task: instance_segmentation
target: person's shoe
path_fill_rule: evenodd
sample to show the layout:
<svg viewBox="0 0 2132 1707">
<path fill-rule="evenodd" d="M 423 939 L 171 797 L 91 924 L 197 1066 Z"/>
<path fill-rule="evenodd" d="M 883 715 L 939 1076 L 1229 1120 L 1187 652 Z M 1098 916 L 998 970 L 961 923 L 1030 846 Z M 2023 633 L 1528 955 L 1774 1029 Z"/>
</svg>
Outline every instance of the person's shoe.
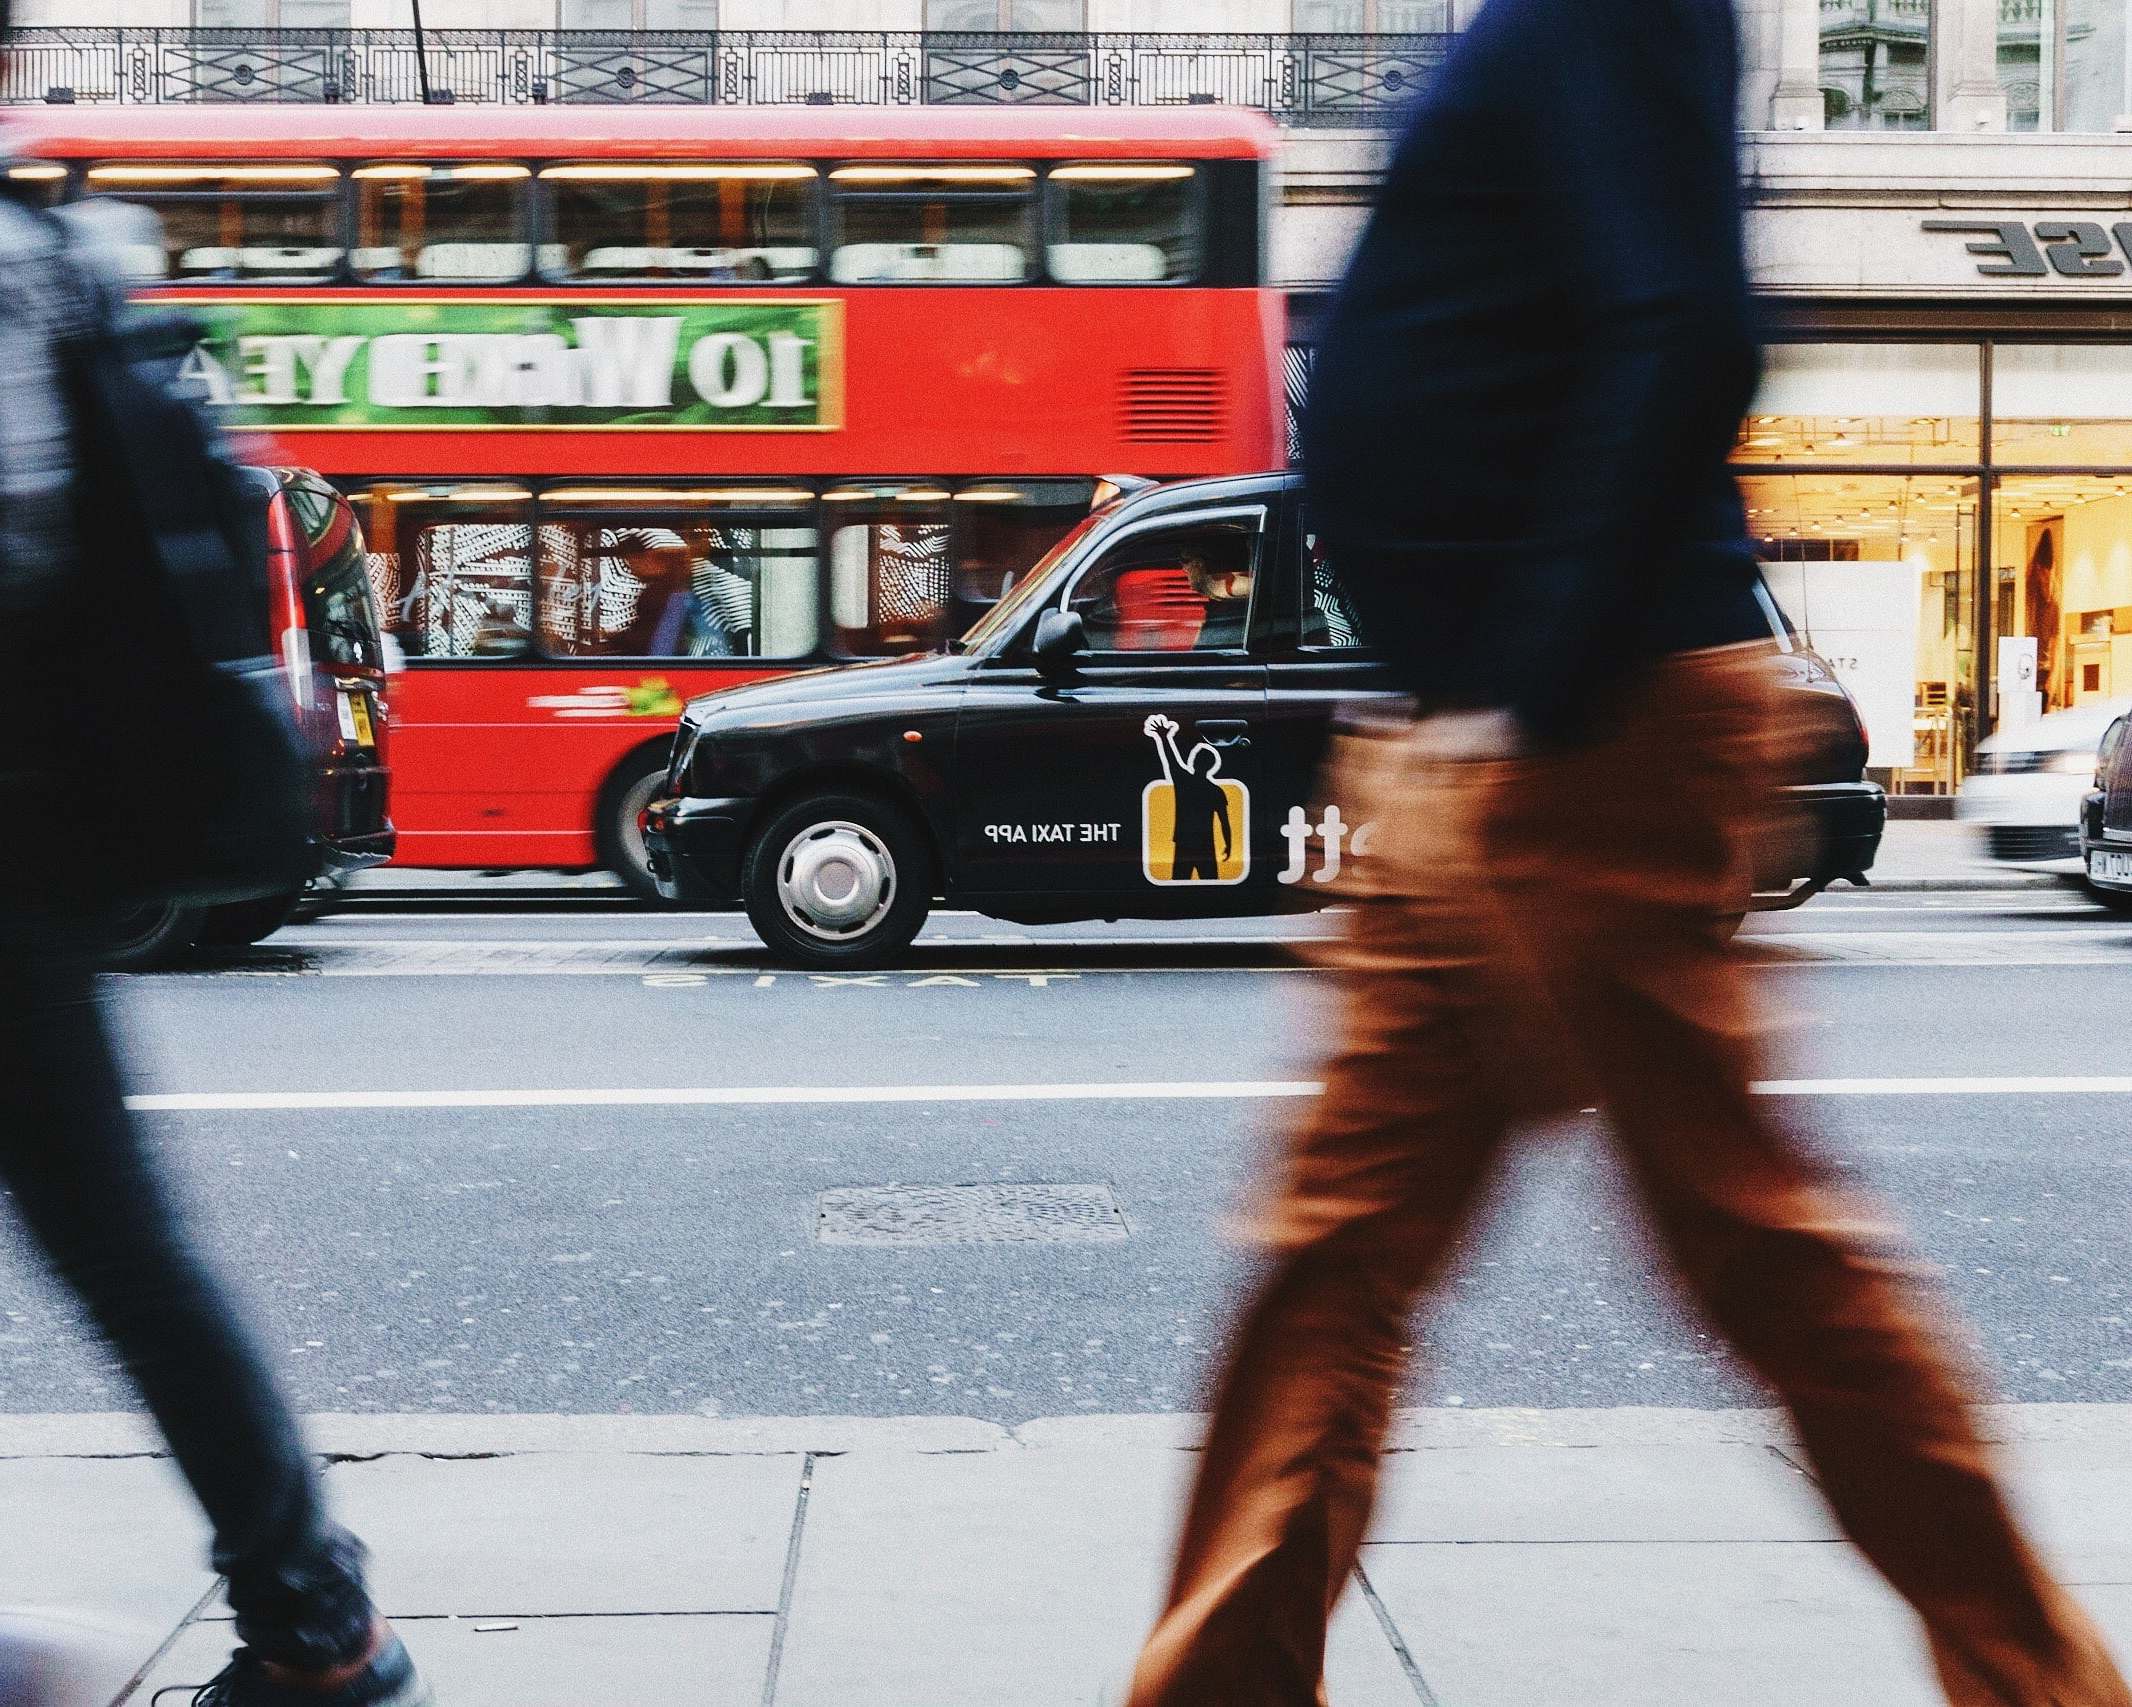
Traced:
<svg viewBox="0 0 2132 1707">
<path fill-rule="evenodd" d="M 386 1627 L 376 1648 L 360 1668 L 321 1676 L 306 1675 L 266 1661 L 249 1649 L 239 1648 L 224 1671 L 189 1695 L 190 1707 L 433 1707 L 433 1699 L 398 1636 Z M 184 1691 L 158 1690 L 154 1704 Z"/>
</svg>

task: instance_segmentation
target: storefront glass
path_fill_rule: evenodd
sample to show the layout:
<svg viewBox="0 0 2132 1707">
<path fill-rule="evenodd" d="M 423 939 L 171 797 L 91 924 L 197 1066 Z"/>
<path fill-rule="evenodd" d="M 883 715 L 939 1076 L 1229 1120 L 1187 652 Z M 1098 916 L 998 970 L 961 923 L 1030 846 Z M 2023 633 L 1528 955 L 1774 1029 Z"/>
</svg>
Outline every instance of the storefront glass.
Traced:
<svg viewBox="0 0 2132 1707">
<path fill-rule="evenodd" d="M 2111 132 L 2128 109 L 2125 55 L 2127 0 L 1999 0 L 1997 58 L 1999 82 L 2008 104 L 2008 128 L 2018 131 L 2039 130 L 2093 133 Z"/>
<path fill-rule="evenodd" d="M 1767 350 L 1763 383 L 1742 432 L 1738 453 L 1742 463 L 1782 465 L 1801 462 L 1899 466 L 1973 464 L 1979 460 L 1980 350 L 1973 344 L 1858 344 L 1777 344 Z"/>
<path fill-rule="evenodd" d="M 1999 638 L 1995 712 L 2001 722 L 2019 722 L 2039 714 L 2097 701 L 2132 699 L 2132 475 L 2007 477 L 1996 486 L 1992 523 L 1993 631 Z"/>
<path fill-rule="evenodd" d="M 1775 345 L 1736 456 L 1753 534 L 1778 601 L 1858 697 L 1871 734 L 1871 769 L 1893 792 L 1947 793 L 1960 784 L 1976 739 L 2000 723 L 2101 699 L 2132 699 L 2132 345 L 1977 341 L 1938 344 L 1800 343 Z"/>
<path fill-rule="evenodd" d="M 1750 528 L 1772 592 L 1809 644 L 1832 664 L 1858 702 L 1870 737 L 1869 766 L 1895 792 L 1943 793 L 1958 785 L 1975 738 L 1975 554 L 1980 483 L 1975 477 L 1870 475 L 1833 470 L 1808 473 L 1747 475 L 1741 481 Z"/>
<path fill-rule="evenodd" d="M 1832 129 L 1925 129 L 1931 122 L 1930 88 L 1932 0 L 1820 0 L 1820 74 L 1826 125 Z"/>
</svg>

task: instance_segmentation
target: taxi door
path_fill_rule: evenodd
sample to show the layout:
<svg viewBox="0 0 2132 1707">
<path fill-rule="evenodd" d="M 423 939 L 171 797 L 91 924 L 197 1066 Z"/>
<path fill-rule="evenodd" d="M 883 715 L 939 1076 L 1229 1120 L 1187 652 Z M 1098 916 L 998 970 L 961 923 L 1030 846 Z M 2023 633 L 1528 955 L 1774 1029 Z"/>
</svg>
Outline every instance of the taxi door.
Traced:
<svg viewBox="0 0 2132 1707">
<path fill-rule="evenodd" d="M 1333 563 L 1297 491 L 1286 498 L 1278 570 L 1269 580 L 1267 636 L 1268 704 L 1262 761 L 1265 773 L 1267 860 L 1272 881 L 1286 891 L 1281 906 L 1322 906 L 1343 869 L 1370 848 L 1373 830 L 1359 819 L 1356 802 L 1333 799 L 1321 773 L 1335 727 L 1343 716 L 1404 707 L 1404 701 L 1387 680 L 1380 654 L 1364 643 Z"/>
<path fill-rule="evenodd" d="M 956 887 L 966 894 L 1022 898 L 1032 911 L 1055 898 L 1062 911 L 1116 906 L 1119 916 L 1258 911 L 1265 884 L 1259 789 L 1266 670 L 1250 648 L 1253 604 L 1271 556 L 1270 505 L 1254 502 L 1159 515 L 1122 532 L 1077 571 L 1058 601 L 1083 619 L 1088 647 L 1066 665 L 1041 673 L 1024 645 L 974 673 L 957 724 Z"/>
</svg>

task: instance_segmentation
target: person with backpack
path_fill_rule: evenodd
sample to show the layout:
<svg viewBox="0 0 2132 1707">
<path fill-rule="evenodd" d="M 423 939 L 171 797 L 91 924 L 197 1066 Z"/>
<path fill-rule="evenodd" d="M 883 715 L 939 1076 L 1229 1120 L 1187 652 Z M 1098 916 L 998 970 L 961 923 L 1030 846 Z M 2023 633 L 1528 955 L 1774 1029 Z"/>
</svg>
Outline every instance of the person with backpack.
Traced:
<svg viewBox="0 0 2132 1707">
<path fill-rule="evenodd" d="M 1345 868 L 1351 909 L 1331 960 L 1336 1031 L 1323 1093 L 1290 1134 L 1252 1228 L 1270 1261 L 1230 1345 L 1165 1608 L 1139 1659 L 1130 1707 L 1323 1707 L 1326 1628 L 1364 1540 L 1418 1299 L 1440 1279 L 1516 1128 L 1598 1104 L 1668 1255 L 1709 1319 L 1790 1410 L 1815 1479 L 1855 1543 L 1920 1615 L 1947 1699 L 1964 1707 L 2132 1707 L 2132 1696 L 2093 1625 L 2041 1564 L 2010 1508 L 1973 1408 L 1971 1378 L 1911 1277 L 1899 1238 L 1760 1098 L 1756 1004 L 1726 938 L 1750 897 L 1753 834 L 1799 738 L 1780 713 L 1741 503 L 1726 463 L 1758 379 L 1736 154 L 1737 46 L 1731 0 L 1487 0 L 1411 114 L 1322 334 L 1303 431 L 1309 503 L 1365 637 L 1383 650 L 1418 714 L 1347 738 L 1319 795 L 1378 825 L 1372 857 Z"/>
<path fill-rule="evenodd" d="M 189 1240 L 127 1109 L 87 959 L 83 918 L 131 883 L 160 882 L 222 900 L 263 892 L 302 859 L 302 764 L 263 670 L 237 662 L 263 640 L 263 599 L 254 597 L 247 542 L 215 496 L 223 484 L 212 423 L 166 385 L 169 327 L 124 325 L 113 282 L 95 275 L 55 217 L 0 201 L 0 561 L 0 980 L 0 1180 L 35 1248 L 121 1358 L 210 1522 L 239 1644 L 227 1668 L 193 1695 L 198 1707 L 421 1707 L 431 1699 L 403 1645 L 366 1593 L 361 1545 L 327 1516 L 318 1473 L 261 1351 Z M 169 823 L 147 817 L 138 875 L 96 856 L 81 813 L 113 810 L 112 743 L 141 742 L 140 707 L 185 734 L 118 774 L 141 774 Z M 0 1680 L 17 1677 L 5 1707 L 39 1707 L 64 1674 L 46 1658 L 11 1666 L 0 1629 Z"/>
</svg>

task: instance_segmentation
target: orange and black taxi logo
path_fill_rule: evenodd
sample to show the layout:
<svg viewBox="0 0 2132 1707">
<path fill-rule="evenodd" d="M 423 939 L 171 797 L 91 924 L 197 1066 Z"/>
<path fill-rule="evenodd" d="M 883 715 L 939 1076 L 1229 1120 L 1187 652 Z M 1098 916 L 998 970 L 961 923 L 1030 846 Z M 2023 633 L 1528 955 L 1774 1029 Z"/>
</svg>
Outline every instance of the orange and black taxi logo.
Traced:
<svg viewBox="0 0 2132 1707">
<path fill-rule="evenodd" d="M 1162 777 L 1147 784 L 1142 795 L 1142 862 L 1146 880 L 1158 885 L 1236 885 L 1245 881 L 1250 870 L 1249 791 L 1245 783 L 1222 775 L 1222 754 L 1213 744 L 1201 739 L 1188 750 L 1180 746 L 1178 722 L 1158 712 L 1147 717 L 1142 728 L 1154 746 Z"/>
</svg>

